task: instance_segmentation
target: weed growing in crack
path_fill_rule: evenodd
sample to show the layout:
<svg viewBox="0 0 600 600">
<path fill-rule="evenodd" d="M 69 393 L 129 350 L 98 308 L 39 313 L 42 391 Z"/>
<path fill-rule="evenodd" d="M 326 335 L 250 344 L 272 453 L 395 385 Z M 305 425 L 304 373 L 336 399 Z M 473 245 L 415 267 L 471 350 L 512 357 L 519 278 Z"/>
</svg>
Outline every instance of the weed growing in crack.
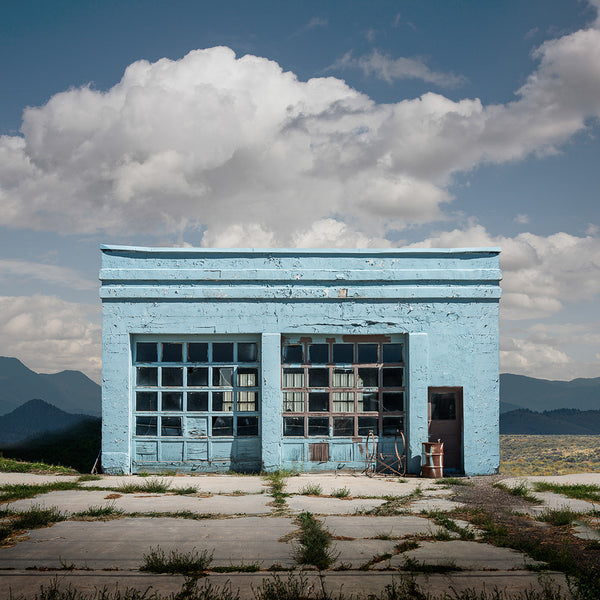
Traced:
<svg viewBox="0 0 600 600">
<path fill-rule="evenodd" d="M 443 477 L 445 478 L 438 479 L 433 482 L 437 485 L 450 486 L 473 486 L 474 484 L 469 479 L 457 477 Z"/>
<path fill-rule="evenodd" d="M 31 498 L 35 496 L 53 491 L 75 490 L 79 488 L 78 482 L 63 481 L 44 484 L 8 484 L 0 486 L 0 501 L 4 502 L 12 500 Z"/>
<path fill-rule="evenodd" d="M 437 525 L 446 529 L 447 531 L 456 533 L 461 540 L 471 540 L 475 539 L 475 532 L 469 527 L 462 527 L 453 520 L 448 517 L 447 515 L 440 511 L 431 511 L 427 513 L 428 518 L 432 519 Z M 442 539 L 438 535 L 443 535 L 443 532 L 438 532 L 435 537 L 435 539 Z M 449 536 L 443 539 L 450 539 L 450 536 Z"/>
<path fill-rule="evenodd" d="M 168 555 L 158 546 L 155 548 L 151 548 L 149 553 L 143 555 L 143 564 L 139 567 L 140 571 L 146 571 L 156 573 L 161 573 L 180 574 L 194 576 L 202 575 L 209 567 L 213 558 L 213 553 L 206 550 L 198 552 L 194 549 L 187 553 L 172 550 Z"/>
<path fill-rule="evenodd" d="M 17 518 L 15 521 L 15 528 L 24 529 L 33 529 L 46 527 L 55 523 L 65 520 L 67 517 L 55 507 L 47 508 L 42 508 L 38 506 L 32 506 L 29 510 L 19 513 Z"/>
<path fill-rule="evenodd" d="M 543 492 L 548 491 L 555 493 L 564 495 L 570 498 L 586 500 L 594 502 L 600 501 L 600 486 L 591 484 L 574 484 L 570 485 L 564 484 L 557 484 L 546 482 L 534 482 L 534 487 L 535 491 Z"/>
<path fill-rule="evenodd" d="M 331 491 L 331 496 L 334 497 L 341 499 L 347 498 L 350 496 L 350 492 L 349 488 L 345 487 Z"/>
<path fill-rule="evenodd" d="M 295 559 L 300 564 L 313 566 L 320 570 L 326 570 L 334 563 L 338 556 L 331 548 L 332 541 L 333 537 L 313 515 L 309 512 L 303 512 L 298 516 L 297 521 L 300 526 L 300 533 L 298 543 L 294 549 Z"/>
<path fill-rule="evenodd" d="M 286 502 L 285 498 L 289 495 L 282 491 L 284 490 L 285 484 L 286 471 L 279 470 L 277 471 L 270 472 L 263 475 L 269 484 L 270 492 L 273 498 L 273 504 L 275 507 L 277 512 L 282 512 L 285 508 Z"/>
<path fill-rule="evenodd" d="M 522 498 L 534 504 L 540 504 L 542 501 L 535 497 L 525 482 L 522 482 L 515 486 L 508 486 L 502 483 L 495 483 L 494 486 L 495 487 L 503 490 L 511 495 Z"/>
<path fill-rule="evenodd" d="M 300 489 L 299 494 L 303 495 L 318 496 L 322 495 L 323 490 L 321 485 L 317 484 L 307 484 Z"/>
<path fill-rule="evenodd" d="M 104 506 L 99 505 L 97 506 L 90 506 L 87 510 L 76 513 L 72 516 L 75 518 L 86 517 L 98 518 L 124 515 L 124 511 L 115 507 L 114 502 Z"/>
<path fill-rule="evenodd" d="M 409 551 L 415 549 L 419 547 L 419 543 L 413 540 L 403 540 L 394 546 L 394 551 L 397 553 L 401 553 Z"/>
<path fill-rule="evenodd" d="M 580 515 L 566 506 L 559 509 L 546 509 L 535 518 L 539 521 L 546 522 L 556 526 L 560 526 L 571 525 Z"/>
<path fill-rule="evenodd" d="M 172 489 L 172 492 L 177 495 L 189 495 L 197 493 L 197 488 L 193 486 L 187 486 L 189 487 L 181 488 L 176 488 Z"/>
<path fill-rule="evenodd" d="M 170 482 L 159 479 L 149 479 L 141 483 L 125 483 L 118 487 L 116 491 L 123 493 L 165 493 L 170 490 Z"/>
<path fill-rule="evenodd" d="M 404 563 L 400 568 L 405 571 L 424 573 L 432 574 L 433 573 L 448 573 L 462 570 L 460 567 L 456 566 L 454 562 L 450 561 L 445 563 L 431 564 L 423 563 L 411 558 L 406 557 Z"/>
</svg>

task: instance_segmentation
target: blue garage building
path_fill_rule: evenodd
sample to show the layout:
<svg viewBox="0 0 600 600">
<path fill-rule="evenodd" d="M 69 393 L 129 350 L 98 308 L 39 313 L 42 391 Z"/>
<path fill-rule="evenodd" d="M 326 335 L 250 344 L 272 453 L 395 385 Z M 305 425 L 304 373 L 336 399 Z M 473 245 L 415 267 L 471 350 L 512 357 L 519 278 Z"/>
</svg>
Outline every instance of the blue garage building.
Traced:
<svg viewBox="0 0 600 600">
<path fill-rule="evenodd" d="M 498 320 L 501 275 L 498 248 L 344 250 L 160 248 L 102 246 L 103 363 L 102 378 L 103 425 L 102 467 L 109 474 L 173 469 L 190 472 L 290 468 L 304 470 L 363 469 L 370 431 L 383 450 L 392 448 L 400 432 L 405 436 L 408 472 L 419 473 L 423 441 L 443 439 L 445 470 L 468 474 L 493 474 L 499 465 Z"/>
</svg>

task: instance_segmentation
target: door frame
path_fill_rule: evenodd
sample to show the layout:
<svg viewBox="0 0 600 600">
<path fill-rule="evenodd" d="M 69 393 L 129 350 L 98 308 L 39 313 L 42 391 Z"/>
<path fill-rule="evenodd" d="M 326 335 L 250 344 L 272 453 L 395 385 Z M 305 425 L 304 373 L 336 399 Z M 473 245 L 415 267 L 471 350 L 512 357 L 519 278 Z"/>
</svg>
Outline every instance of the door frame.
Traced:
<svg viewBox="0 0 600 600">
<path fill-rule="evenodd" d="M 428 427 L 427 432 L 428 440 L 431 441 L 431 398 L 433 393 L 456 393 L 456 419 L 459 430 L 458 440 L 459 462 L 457 473 L 464 473 L 464 429 L 463 406 L 463 386 L 429 386 L 427 398 L 427 411 Z M 454 468 L 450 469 L 454 472 Z M 444 470 L 447 468 L 444 465 Z"/>
</svg>

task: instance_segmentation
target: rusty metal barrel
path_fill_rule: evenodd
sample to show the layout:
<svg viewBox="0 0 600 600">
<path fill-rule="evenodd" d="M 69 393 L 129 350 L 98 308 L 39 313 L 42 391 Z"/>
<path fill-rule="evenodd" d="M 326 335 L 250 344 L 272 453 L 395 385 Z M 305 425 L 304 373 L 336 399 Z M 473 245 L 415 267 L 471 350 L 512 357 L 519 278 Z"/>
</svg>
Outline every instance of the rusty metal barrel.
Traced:
<svg viewBox="0 0 600 600">
<path fill-rule="evenodd" d="M 437 442 L 425 442 L 422 444 L 423 448 L 423 463 L 421 469 L 421 476 L 427 478 L 443 478 L 443 442 L 439 441 Z"/>
</svg>

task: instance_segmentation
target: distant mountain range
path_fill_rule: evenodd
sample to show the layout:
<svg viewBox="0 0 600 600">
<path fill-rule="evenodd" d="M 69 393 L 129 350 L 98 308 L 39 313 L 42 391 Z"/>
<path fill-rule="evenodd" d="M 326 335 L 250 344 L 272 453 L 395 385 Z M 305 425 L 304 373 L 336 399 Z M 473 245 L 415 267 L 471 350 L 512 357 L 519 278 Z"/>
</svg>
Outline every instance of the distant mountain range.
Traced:
<svg viewBox="0 0 600 600">
<path fill-rule="evenodd" d="M 538 413 L 523 408 L 500 414 L 500 434 L 514 434 L 529 435 L 533 434 L 544 435 L 562 434 L 567 435 L 600 435 L 600 410 L 581 411 L 576 409 L 560 409 Z"/>
<path fill-rule="evenodd" d="M 16 358 L 6 357 L 0 357 L 0 415 L 4 415 L 33 399 L 40 399 L 66 412 L 70 413 L 97 416 L 101 416 L 101 387 L 81 372 L 68 370 L 53 374 L 40 374 L 33 371 Z"/>
<path fill-rule="evenodd" d="M 600 409 L 600 377 L 585 379 L 581 378 L 570 381 L 553 381 L 512 374 L 500 374 L 500 412 L 502 413 L 518 409 L 525 409 L 538 412 L 569 408 L 584 411 Z"/>
<path fill-rule="evenodd" d="M 9 414 L 0 416 L 0 448 L 6 448 L 34 438 L 38 438 L 44 434 L 59 432 L 73 427 L 84 421 L 88 421 L 95 418 L 88 415 L 68 413 L 40 399 L 33 399 L 18 407 Z"/>
</svg>

